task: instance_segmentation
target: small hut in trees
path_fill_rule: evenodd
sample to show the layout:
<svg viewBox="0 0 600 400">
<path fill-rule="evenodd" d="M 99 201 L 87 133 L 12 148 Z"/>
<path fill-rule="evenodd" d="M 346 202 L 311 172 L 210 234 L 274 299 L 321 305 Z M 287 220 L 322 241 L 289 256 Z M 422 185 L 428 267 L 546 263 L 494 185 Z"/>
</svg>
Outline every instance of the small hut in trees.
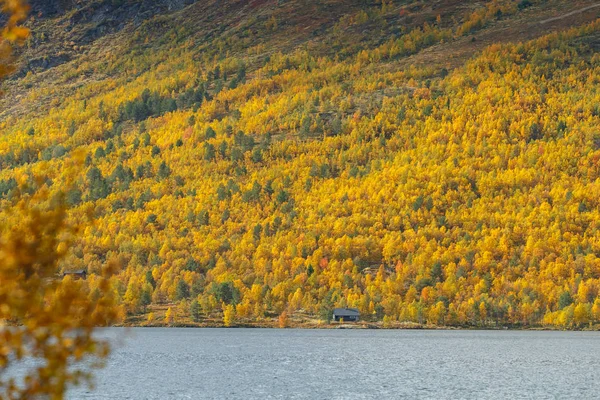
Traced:
<svg viewBox="0 0 600 400">
<path fill-rule="evenodd" d="M 350 321 L 355 322 L 359 320 L 360 313 L 358 309 L 352 308 L 335 308 L 333 312 L 333 318 L 335 321 L 350 322 Z"/>
<path fill-rule="evenodd" d="M 64 271 L 62 275 L 63 278 L 67 276 L 71 276 L 75 279 L 81 279 L 86 280 L 87 276 L 87 271 L 83 270 L 76 270 L 72 271 Z"/>
</svg>

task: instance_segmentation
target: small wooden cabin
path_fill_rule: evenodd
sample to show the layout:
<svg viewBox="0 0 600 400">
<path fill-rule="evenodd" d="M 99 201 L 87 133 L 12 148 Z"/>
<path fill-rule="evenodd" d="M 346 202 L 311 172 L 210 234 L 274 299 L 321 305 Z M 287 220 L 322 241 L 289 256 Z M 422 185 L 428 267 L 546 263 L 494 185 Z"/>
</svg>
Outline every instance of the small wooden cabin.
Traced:
<svg viewBox="0 0 600 400">
<path fill-rule="evenodd" d="M 352 308 L 335 308 L 333 312 L 333 318 L 335 321 L 352 322 L 358 322 L 360 314 L 358 309 Z"/>
<path fill-rule="evenodd" d="M 71 276 L 75 279 L 81 279 L 86 280 L 87 278 L 87 271 L 83 270 L 77 270 L 73 271 L 64 271 L 62 275 L 63 279 L 66 276 Z"/>
</svg>

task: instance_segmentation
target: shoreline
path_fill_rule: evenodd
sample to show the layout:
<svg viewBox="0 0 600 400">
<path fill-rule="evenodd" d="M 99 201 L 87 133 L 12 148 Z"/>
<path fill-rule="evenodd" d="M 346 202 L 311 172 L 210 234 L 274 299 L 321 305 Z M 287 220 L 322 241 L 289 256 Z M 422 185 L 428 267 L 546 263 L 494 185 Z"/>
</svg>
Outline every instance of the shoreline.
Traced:
<svg viewBox="0 0 600 400">
<path fill-rule="evenodd" d="M 312 330 L 350 329 L 355 330 L 425 330 L 432 331 L 437 330 L 460 331 L 561 331 L 584 332 L 595 332 L 600 331 L 600 325 L 596 325 L 579 328 L 566 328 L 539 326 L 535 327 L 501 326 L 441 326 L 427 325 L 415 323 L 398 323 L 383 327 L 383 323 L 371 322 L 315 324 L 310 323 L 290 324 L 284 327 L 279 326 L 276 320 L 271 322 L 252 323 L 246 322 L 237 323 L 227 327 L 224 323 L 205 322 L 201 323 L 181 322 L 175 322 L 170 324 L 162 322 L 140 324 L 132 323 L 124 323 L 111 326 L 112 327 L 135 328 L 161 328 L 218 329 L 289 329 Z"/>
<path fill-rule="evenodd" d="M 354 322 L 324 321 L 316 315 L 300 310 L 282 320 L 278 314 L 271 313 L 261 318 L 255 319 L 248 317 L 237 317 L 230 320 L 227 326 L 222 315 L 218 313 L 202 314 L 196 322 L 177 305 L 172 304 L 152 305 L 142 312 L 127 316 L 120 323 L 112 326 L 130 328 L 134 327 L 177 328 L 221 328 L 244 329 L 367 329 L 406 330 L 481 330 L 498 331 L 502 330 L 517 331 L 600 331 L 600 323 L 591 323 L 584 325 L 556 326 L 537 324 L 511 323 L 503 323 L 499 321 L 491 320 L 486 324 L 437 325 L 407 321 L 374 321 L 367 319 Z M 171 316 L 167 318 L 168 310 L 172 310 Z"/>
</svg>

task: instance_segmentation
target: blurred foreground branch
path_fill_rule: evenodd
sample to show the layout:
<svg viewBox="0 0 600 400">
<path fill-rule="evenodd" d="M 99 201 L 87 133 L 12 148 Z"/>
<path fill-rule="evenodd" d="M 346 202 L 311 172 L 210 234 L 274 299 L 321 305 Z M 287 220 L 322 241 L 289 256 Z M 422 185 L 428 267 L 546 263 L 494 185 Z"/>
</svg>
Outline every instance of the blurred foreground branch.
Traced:
<svg viewBox="0 0 600 400">
<path fill-rule="evenodd" d="M 91 360 L 96 367 L 109 352 L 109 344 L 95 337 L 94 332 L 97 327 L 112 324 L 119 315 L 109 278 L 116 266 L 109 262 L 99 276 L 93 276 L 87 280 L 76 280 L 58 275 L 59 263 L 68 251 L 70 243 L 78 232 L 78 227 L 67 222 L 67 212 L 63 193 L 54 194 L 40 181 L 40 189 L 29 195 L 20 189 L 9 208 L 10 223 L 3 223 L 0 227 L 0 399 L 63 398 L 68 386 L 90 378 L 90 374 L 79 367 L 81 361 Z M 26 18 L 28 7 L 23 0 L 0 0 L 1 11 L 7 15 L 6 24 L 0 32 L 0 79 L 5 77 L 14 70 L 12 55 L 13 46 L 21 44 L 30 32 L 19 24 Z M 24 373 L 14 373 L 14 368 L 31 359 L 34 365 Z M 74 177 L 77 173 L 76 163 L 71 160 L 66 176 Z"/>
</svg>

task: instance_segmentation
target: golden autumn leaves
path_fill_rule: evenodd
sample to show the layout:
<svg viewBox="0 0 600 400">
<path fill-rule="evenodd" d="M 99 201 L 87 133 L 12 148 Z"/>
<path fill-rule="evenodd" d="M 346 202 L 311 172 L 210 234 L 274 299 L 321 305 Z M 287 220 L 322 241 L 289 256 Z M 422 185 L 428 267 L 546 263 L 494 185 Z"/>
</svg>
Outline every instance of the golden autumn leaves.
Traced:
<svg viewBox="0 0 600 400">
<path fill-rule="evenodd" d="M 599 74 L 585 63 L 585 48 L 572 44 L 572 39 L 599 29 L 597 24 L 517 46 L 495 46 L 443 79 L 435 76 L 439 71 L 427 68 L 379 73 L 375 49 L 368 75 L 360 72 L 360 55 L 344 62 L 316 58 L 307 51 L 273 55 L 263 67 L 261 77 L 217 93 L 214 76 L 235 76 L 243 57 L 202 65 L 207 75 L 198 75 L 198 63 L 176 46 L 169 48 L 173 64 L 165 63 L 161 78 L 144 56 L 129 58 L 130 66 L 149 71 L 133 82 L 115 81 L 99 90 L 99 86 L 84 87 L 55 113 L 29 121 L 20 120 L 13 131 L 24 136 L 31 125 L 47 134 L 48 144 L 80 147 L 89 154 L 88 177 L 80 180 L 79 204 L 70 211 L 76 216 L 92 206 L 100 213 L 97 225 L 85 231 L 68 266 L 88 267 L 91 275 L 100 270 L 108 255 L 118 255 L 126 265 L 112 281 L 131 316 L 150 310 L 147 323 L 173 325 L 190 316 L 188 301 L 199 303 L 202 317 L 236 325 L 286 312 L 292 322 L 298 313 L 325 316 L 332 305 L 359 307 L 362 314 L 391 326 L 408 321 L 436 325 L 547 325 L 578 328 L 600 321 L 597 311 L 599 258 L 592 251 L 599 243 L 593 227 L 597 217 L 593 147 L 584 137 L 593 134 L 594 85 L 583 84 Z M 196 90 L 206 85 L 209 96 L 196 108 L 183 106 L 164 114 L 155 111 L 120 126 L 122 104 L 148 106 L 139 99 L 179 100 L 178 90 Z M 17 165 L 11 173 L 41 171 L 54 178 L 61 175 L 64 157 L 60 156 L 30 165 Z M 552 62 L 567 63 L 573 51 L 582 58 L 568 69 L 555 69 L 541 57 L 545 47 L 553 48 Z M 398 86 L 407 91 L 384 97 L 378 106 L 360 100 Z M 589 285 L 589 294 L 569 303 L 559 302 L 560 295 Z M 298 130 L 319 136 L 319 140 L 291 140 L 278 134 Z M 85 184 L 94 182 L 103 190 L 110 179 L 114 189 L 96 197 Z M 338 123 L 328 125 L 327 115 L 341 115 Z M 531 69 L 553 72 L 551 81 Z M 570 96 L 576 91 L 583 100 L 579 106 Z M 152 46 L 147 57 L 160 56 L 160 51 Z M 271 132 L 278 136 L 269 147 L 266 143 Z M 167 316 L 157 310 L 171 306 Z M 496 73 L 506 67 L 511 73 Z"/>
<path fill-rule="evenodd" d="M 9 15 L 9 19 L 2 32 L 2 36 L 7 40 L 11 42 L 18 42 L 27 38 L 29 34 L 29 30 L 26 28 L 19 25 L 26 17 L 29 8 L 25 0 L 2 0 L 0 3 L 2 13 Z"/>
<path fill-rule="evenodd" d="M 58 399 L 62 397 L 68 385 L 80 383 L 82 379 L 89 378 L 90 374 L 73 367 L 73 362 L 80 362 L 90 357 L 101 361 L 109 352 L 108 344 L 93 335 L 96 327 L 110 325 L 120 318 L 108 277 L 117 271 L 116 262 L 108 262 L 99 276 L 93 276 L 85 284 L 68 276 L 64 278 L 58 275 L 58 262 L 66 255 L 69 244 L 78 233 L 78 227 L 68 222 L 63 195 L 52 195 L 44 188 L 33 195 L 22 194 L 9 211 L 19 223 L 2 229 L 0 243 L 0 340 L 0 371 L 18 364 L 27 358 L 35 358 L 41 363 L 18 380 L 0 378 L 0 398 L 15 399 L 27 399 L 39 396 Z M 75 163 L 65 169 L 68 174 L 74 174 Z"/>
<path fill-rule="evenodd" d="M 32 398 L 38 396 L 46 396 L 50 398 L 61 398 L 68 385 L 78 382 L 88 375 L 72 367 L 73 361 L 80 361 L 88 356 L 104 357 L 108 351 L 107 344 L 93 337 L 95 327 L 110 324 L 117 316 L 107 279 L 96 279 L 95 283 L 99 294 L 97 299 L 91 299 L 81 282 L 57 276 L 57 262 L 64 256 L 59 249 L 60 238 L 72 229 L 65 224 L 65 209 L 61 206 L 44 206 L 46 192 L 32 198 L 21 200 L 12 211 L 20 216 L 22 222 L 8 231 L 3 231 L 0 246 L 0 322 L 0 368 L 5 369 L 31 357 L 42 361 L 37 368 L 29 371 L 22 381 L 0 380 L 0 398 Z M 115 266 L 109 263 L 105 272 L 109 273 Z"/>
<path fill-rule="evenodd" d="M 116 263 L 108 262 L 100 275 L 87 284 L 58 276 L 58 262 L 66 255 L 70 242 L 77 231 L 77 227 L 67 222 L 66 209 L 63 194 L 50 194 L 46 188 L 32 195 L 25 193 L 25 185 L 20 184 L 15 202 L 6 212 L 12 214 L 17 223 L 11 226 L 1 226 L 0 235 L 0 399 L 27 399 L 38 398 L 61 399 L 69 385 L 78 383 L 90 377 L 89 373 L 73 367 L 73 363 L 92 357 L 97 365 L 108 354 L 109 348 L 107 343 L 93 336 L 95 328 L 113 323 L 119 316 L 107 277 L 115 272 Z M 16 0 L 0 0 L 1 11 L 9 15 L 8 21 L 2 32 L 0 42 L 0 79 L 14 70 L 11 64 L 12 45 L 22 43 L 29 34 L 28 29 L 18 25 L 26 18 L 28 7 L 25 2 Z M 39 362 L 36 366 L 17 378 L 7 378 L 2 373 L 30 358 Z M 65 166 L 66 177 L 75 175 L 75 162 Z M 94 294 L 89 292 L 91 286 L 95 288 Z"/>
<path fill-rule="evenodd" d="M 19 24 L 26 18 L 29 7 L 25 1 L 21 0 L 0 0 L 0 11 L 9 16 L 6 26 L 1 30 L 0 47 L 0 79 L 12 72 L 14 68 L 11 63 L 12 49 L 12 45 L 22 43 L 29 35 L 29 30 Z"/>
<path fill-rule="evenodd" d="M 551 62 L 566 62 L 585 48 L 571 45 L 567 36 L 516 46 L 496 46 L 453 72 L 433 67 L 397 68 L 396 63 L 378 64 L 479 30 L 516 7 L 514 2 L 493 2 L 464 21 L 459 30 L 426 24 L 374 48 L 367 47 L 341 61 L 304 49 L 270 55 L 259 67 L 248 62 L 247 54 L 259 55 L 266 48 L 217 53 L 224 43 L 203 50 L 212 56 L 198 61 L 188 47 L 167 41 L 164 48 L 144 37 L 147 52 L 90 64 L 88 72 L 109 66 L 113 71 L 130 70 L 140 77 L 132 81 L 117 72 L 109 80 L 87 84 L 65 97 L 56 112 L 20 119 L 8 129 L 17 136 L 14 145 L 2 143 L 19 157 L 28 150 L 41 153 L 41 162 L 16 163 L 7 178 L 36 171 L 54 179 L 62 174 L 65 151 L 78 147 L 88 153 L 88 174 L 80 174 L 72 215 L 96 208 L 99 223 L 82 234 L 65 266 L 87 267 L 92 277 L 113 254 L 122 259 L 124 267 L 112 281 L 123 305 L 133 317 L 149 308 L 148 323 L 173 325 L 192 315 L 188 301 L 199 305 L 201 317 L 233 325 L 280 314 L 280 326 L 302 312 L 325 319 L 331 306 L 351 306 L 391 327 L 406 321 L 436 325 L 546 324 L 562 327 L 584 326 L 600 320 L 597 311 L 599 259 L 588 248 L 598 248 L 593 224 L 597 217 L 594 197 L 595 165 L 587 155 L 595 151 L 577 130 L 591 131 L 595 86 L 582 83 L 599 75 L 582 59 L 569 70 L 548 68 L 532 74 L 532 69 L 550 67 L 543 53 L 546 47 L 554 48 Z M 574 303 L 560 303 L 559 296 L 587 285 L 593 289 Z M 65 66 L 74 77 L 84 66 L 73 63 Z M 185 104 L 182 94 L 190 91 L 195 104 Z M 38 138 L 38 146 L 28 146 L 28 135 Z M 575 105 L 574 92 L 588 104 Z M 366 12 L 355 22 L 369 24 Z M 32 98 L 47 88 L 32 88 Z M 190 34 L 184 23 L 178 35 Z M 581 159 L 581 164 L 572 166 L 570 159 Z M 510 73 L 493 74 L 508 67 Z"/>
</svg>

